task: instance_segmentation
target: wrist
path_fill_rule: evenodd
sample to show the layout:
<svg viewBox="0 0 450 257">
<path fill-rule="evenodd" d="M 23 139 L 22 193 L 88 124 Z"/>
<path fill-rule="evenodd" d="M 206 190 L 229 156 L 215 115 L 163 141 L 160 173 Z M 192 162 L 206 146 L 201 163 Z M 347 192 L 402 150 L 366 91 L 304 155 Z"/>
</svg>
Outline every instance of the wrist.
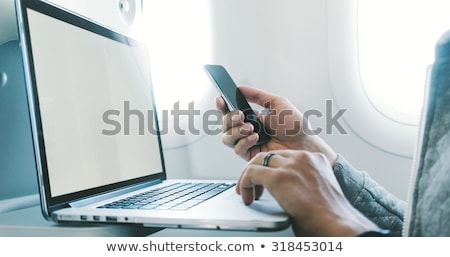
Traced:
<svg viewBox="0 0 450 257">
<path fill-rule="evenodd" d="M 377 233 L 381 234 L 386 232 L 381 229 L 375 224 L 366 218 L 364 217 L 357 217 L 353 216 L 350 218 L 346 218 L 339 221 L 332 223 L 335 225 L 329 229 L 332 236 L 348 237 L 361 236 L 373 236 L 373 234 Z M 385 233 L 390 232 L 389 230 Z M 356 215 L 359 216 L 360 214 Z"/>
<path fill-rule="evenodd" d="M 333 168 L 335 164 L 338 157 L 338 155 L 323 139 L 316 135 L 312 136 L 308 136 L 310 137 L 309 141 L 310 141 L 309 145 L 310 151 L 322 153 L 327 159 Z"/>
<path fill-rule="evenodd" d="M 380 231 L 381 234 L 381 230 L 378 226 L 357 210 L 352 208 L 353 209 L 349 209 L 350 214 L 349 212 L 346 217 L 351 217 L 348 221 L 351 226 L 353 230 L 353 234 L 350 236 L 359 236 L 370 231 Z"/>
<path fill-rule="evenodd" d="M 294 220 L 293 226 L 295 234 L 298 236 L 316 236 L 339 237 L 348 237 L 363 236 L 368 233 L 366 236 L 372 236 L 370 232 L 380 231 L 379 233 L 383 232 L 378 226 L 358 211 L 349 206 L 345 207 L 341 205 L 332 211 L 328 211 L 322 208 L 310 210 L 309 213 L 316 213 L 316 215 L 311 215 L 300 217 Z M 296 223 L 295 221 L 301 221 L 300 223 Z"/>
</svg>

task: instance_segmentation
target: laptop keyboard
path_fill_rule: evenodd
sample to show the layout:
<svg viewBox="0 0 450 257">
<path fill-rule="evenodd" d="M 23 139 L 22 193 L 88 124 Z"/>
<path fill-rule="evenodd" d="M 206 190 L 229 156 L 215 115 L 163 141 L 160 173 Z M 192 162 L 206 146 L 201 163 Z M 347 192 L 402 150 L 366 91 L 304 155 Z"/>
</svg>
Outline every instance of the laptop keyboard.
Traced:
<svg viewBox="0 0 450 257">
<path fill-rule="evenodd" d="M 99 208 L 125 209 L 168 210 L 186 210 L 198 204 L 219 194 L 235 185 L 235 183 L 230 184 L 224 183 L 175 183 L 164 187 L 158 188 L 129 197 L 98 207 Z"/>
</svg>

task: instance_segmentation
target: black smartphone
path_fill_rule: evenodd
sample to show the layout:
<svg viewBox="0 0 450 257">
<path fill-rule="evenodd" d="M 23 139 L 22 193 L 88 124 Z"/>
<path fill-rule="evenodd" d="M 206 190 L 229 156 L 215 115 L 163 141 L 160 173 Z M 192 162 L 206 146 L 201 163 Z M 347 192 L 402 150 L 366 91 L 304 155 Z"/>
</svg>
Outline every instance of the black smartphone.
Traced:
<svg viewBox="0 0 450 257">
<path fill-rule="evenodd" d="M 264 144 L 269 141 L 271 137 L 262 123 L 258 118 L 256 113 L 251 107 L 227 71 L 223 66 L 219 65 L 211 65 L 209 64 L 204 66 L 205 71 L 209 76 L 212 81 L 220 91 L 223 98 L 227 105 L 229 110 L 241 110 L 244 114 L 244 122 L 250 122 L 253 126 L 255 132 L 259 134 L 259 139 L 256 145 Z"/>
</svg>

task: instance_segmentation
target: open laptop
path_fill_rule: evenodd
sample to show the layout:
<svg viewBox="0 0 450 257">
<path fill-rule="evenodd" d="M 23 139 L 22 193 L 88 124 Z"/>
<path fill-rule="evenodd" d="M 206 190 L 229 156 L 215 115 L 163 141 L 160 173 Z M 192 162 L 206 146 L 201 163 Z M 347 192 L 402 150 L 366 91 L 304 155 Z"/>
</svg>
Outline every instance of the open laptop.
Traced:
<svg viewBox="0 0 450 257">
<path fill-rule="evenodd" d="M 234 181 L 167 180 L 161 140 L 152 93 L 150 69 L 145 45 L 99 24 L 49 3 L 35 0 L 20 0 L 16 5 L 32 127 L 42 211 L 45 218 L 58 222 L 134 223 L 158 227 L 199 228 L 239 230 L 279 230 L 287 228 L 290 224 L 288 216 L 268 193 L 250 206 L 245 206 L 236 194 Z M 139 110 L 148 118 L 144 134 L 140 125 L 121 122 L 125 114 L 134 119 L 139 119 Z"/>
</svg>

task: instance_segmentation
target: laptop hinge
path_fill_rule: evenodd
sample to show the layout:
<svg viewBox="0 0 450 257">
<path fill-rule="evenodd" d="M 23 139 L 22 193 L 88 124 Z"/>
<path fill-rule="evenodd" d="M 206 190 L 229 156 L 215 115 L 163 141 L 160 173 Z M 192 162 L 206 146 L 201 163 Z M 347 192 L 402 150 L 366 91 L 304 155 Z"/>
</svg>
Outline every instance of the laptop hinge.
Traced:
<svg viewBox="0 0 450 257">
<path fill-rule="evenodd" d="M 162 183 L 162 180 L 158 179 L 150 182 L 146 182 L 141 184 L 135 185 L 128 187 L 116 190 L 110 192 L 97 195 L 93 196 L 80 200 L 74 201 L 69 203 L 69 206 L 76 208 L 82 207 L 93 203 L 105 200 L 109 198 L 110 198 L 124 194 L 137 190 L 157 184 Z"/>
</svg>

